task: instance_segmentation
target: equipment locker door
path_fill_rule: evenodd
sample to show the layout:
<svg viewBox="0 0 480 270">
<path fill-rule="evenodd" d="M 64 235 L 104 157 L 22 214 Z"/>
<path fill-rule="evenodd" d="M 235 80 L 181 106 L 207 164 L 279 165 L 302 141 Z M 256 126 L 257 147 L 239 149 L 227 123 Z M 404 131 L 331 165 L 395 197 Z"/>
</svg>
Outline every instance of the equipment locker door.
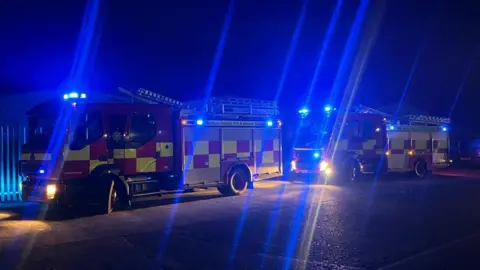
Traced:
<svg viewBox="0 0 480 270">
<path fill-rule="evenodd" d="M 395 171 L 403 170 L 408 167 L 408 149 L 411 147 L 405 143 L 410 141 L 409 131 L 389 131 L 388 134 L 389 145 L 388 168 Z"/>
<path fill-rule="evenodd" d="M 189 185 L 202 184 L 210 182 L 219 182 L 221 178 L 220 173 L 220 130 L 218 127 L 198 126 L 186 126 L 183 128 L 184 152 L 183 161 L 184 183 Z"/>
<path fill-rule="evenodd" d="M 281 134 L 280 129 L 270 129 L 267 128 L 263 129 L 254 129 L 254 173 L 257 174 L 261 179 L 261 175 L 281 173 L 282 172 L 281 155 Z"/>
<path fill-rule="evenodd" d="M 437 165 L 442 164 L 444 164 L 448 162 L 448 133 L 446 132 L 433 132 L 432 134 L 432 138 L 433 160 L 433 164 Z"/>
<path fill-rule="evenodd" d="M 426 161 L 428 169 L 431 169 L 432 159 L 431 149 L 429 144 L 431 136 L 431 133 L 427 131 L 410 131 L 411 137 L 411 145 L 410 149 L 411 151 L 409 155 L 410 159 L 410 168 L 414 168 L 416 162 L 420 157 Z"/>
</svg>

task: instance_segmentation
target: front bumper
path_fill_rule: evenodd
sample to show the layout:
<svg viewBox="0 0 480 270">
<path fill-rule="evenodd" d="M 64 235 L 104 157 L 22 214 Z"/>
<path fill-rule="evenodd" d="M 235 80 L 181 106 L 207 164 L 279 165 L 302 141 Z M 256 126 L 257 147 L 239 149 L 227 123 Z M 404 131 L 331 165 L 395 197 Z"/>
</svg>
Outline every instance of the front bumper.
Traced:
<svg viewBox="0 0 480 270">
<path fill-rule="evenodd" d="M 307 183 L 323 184 L 327 184 L 334 181 L 334 177 L 332 175 L 328 175 L 323 172 L 312 172 L 306 173 L 308 172 L 298 173 L 292 170 L 289 175 L 289 180 L 291 181 L 295 181 Z"/>
<path fill-rule="evenodd" d="M 52 204 L 57 204 L 63 202 L 65 197 L 65 185 L 59 183 L 55 180 L 43 179 L 36 179 L 35 181 L 31 180 L 26 181 L 22 182 L 22 200 L 25 201 Z"/>
</svg>

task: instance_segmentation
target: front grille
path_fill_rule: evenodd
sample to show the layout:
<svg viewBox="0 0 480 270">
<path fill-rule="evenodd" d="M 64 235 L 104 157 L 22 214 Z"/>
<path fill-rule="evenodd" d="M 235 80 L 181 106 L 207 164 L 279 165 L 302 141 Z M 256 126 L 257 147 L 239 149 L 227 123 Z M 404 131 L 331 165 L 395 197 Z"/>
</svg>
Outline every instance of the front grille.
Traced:
<svg viewBox="0 0 480 270">
<path fill-rule="evenodd" d="M 318 169 L 319 164 L 318 161 L 316 162 L 311 162 L 305 163 L 307 162 L 301 162 L 297 163 L 297 169 L 304 170 L 314 170 Z"/>
<path fill-rule="evenodd" d="M 297 151 L 295 152 L 298 162 L 307 163 L 313 163 L 317 162 L 318 163 L 320 161 L 320 157 L 316 157 L 315 158 L 314 153 L 321 153 L 318 151 L 309 150 L 306 150 L 302 151 Z"/>
</svg>

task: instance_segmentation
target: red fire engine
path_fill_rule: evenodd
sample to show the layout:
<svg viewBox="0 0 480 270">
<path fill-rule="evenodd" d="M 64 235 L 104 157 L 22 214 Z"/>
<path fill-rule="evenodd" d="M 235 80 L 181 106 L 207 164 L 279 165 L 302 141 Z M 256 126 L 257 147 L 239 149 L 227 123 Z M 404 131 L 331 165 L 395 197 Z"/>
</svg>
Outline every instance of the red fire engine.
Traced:
<svg viewBox="0 0 480 270">
<path fill-rule="evenodd" d="M 257 180 L 281 176 L 282 172 L 281 153 L 281 122 L 277 119 L 278 111 L 276 102 L 235 98 L 212 98 L 207 101 L 183 103 L 144 89 L 130 91 L 119 87 L 119 96 L 92 98 L 77 92 L 66 94 L 62 102 L 54 101 L 38 105 L 29 112 L 29 139 L 22 151 L 21 167 L 25 180 L 22 184 L 23 199 L 62 206 L 92 203 L 108 214 L 117 207 L 129 206 L 132 200 L 141 196 L 158 195 L 167 192 L 180 192 L 197 188 L 215 187 L 224 195 L 240 195 Z"/>
<path fill-rule="evenodd" d="M 448 158 L 449 140 L 448 130 L 449 118 L 410 115 L 388 122 L 389 115 L 364 106 L 357 106 L 348 112 L 336 113 L 334 108 L 327 105 L 321 115 L 316 115 L 307 108 L 303 108 L 299 112 L 302 117 L 302 124 L 295 143 L 291 171 L 297 175 L 308 174 L 318 174 L 327 180 L 353 180 L 361 174 L 381 174 L 389 172 L 412 172 L 422 179 L 435 167 L 449 166 L 450 162 Z"/>
</svg>

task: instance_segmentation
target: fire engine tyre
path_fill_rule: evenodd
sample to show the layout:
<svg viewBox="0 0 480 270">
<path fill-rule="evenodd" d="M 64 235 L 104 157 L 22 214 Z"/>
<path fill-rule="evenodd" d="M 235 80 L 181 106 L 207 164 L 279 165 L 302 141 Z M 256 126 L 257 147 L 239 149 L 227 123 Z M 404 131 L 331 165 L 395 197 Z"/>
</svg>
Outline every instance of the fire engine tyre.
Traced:
<svg viewBox="0 0 480 270">
<path fill-rule="evenodd" d="M 359 171 L 359 166 L 357 162 L 348 160 L 344 163 L 342 171 L 339 175 L 339 184 L 344 183 L 350 183 L 355 181 L 359 177 L 360 169 Z"/>
<path fill-rule="evenodd" d="M 228 196 L 239 195 L 243 194 L 247 189 L 249 180 L 247 175 L 243 169 L 239 168 L 233 168 L 229 174 L 228 183 L 228 184 L 224 186 L 218 187 L 219 192 L 224 195 Z"/>
<path fill-rule="evenodd" d="M 110 180 L 108 186 L 107 185 L 106 188 L 105 196 L 100 206 L 101 208 L 101 212 L 104 214 L 109 214 L 113 212 L 115 210 L 121 209 L 123 205 L 121 199 L 121 192 L 117 186 L 114 180 Z"/>
<path fill-rule="evenodd" d="M 422 158 L 415 163 L 414 170 L 415 176 L 421 179 L 423 179 L 427 177 L 428 173 L 427 165 L 425 161 Z"/>
</svg>

